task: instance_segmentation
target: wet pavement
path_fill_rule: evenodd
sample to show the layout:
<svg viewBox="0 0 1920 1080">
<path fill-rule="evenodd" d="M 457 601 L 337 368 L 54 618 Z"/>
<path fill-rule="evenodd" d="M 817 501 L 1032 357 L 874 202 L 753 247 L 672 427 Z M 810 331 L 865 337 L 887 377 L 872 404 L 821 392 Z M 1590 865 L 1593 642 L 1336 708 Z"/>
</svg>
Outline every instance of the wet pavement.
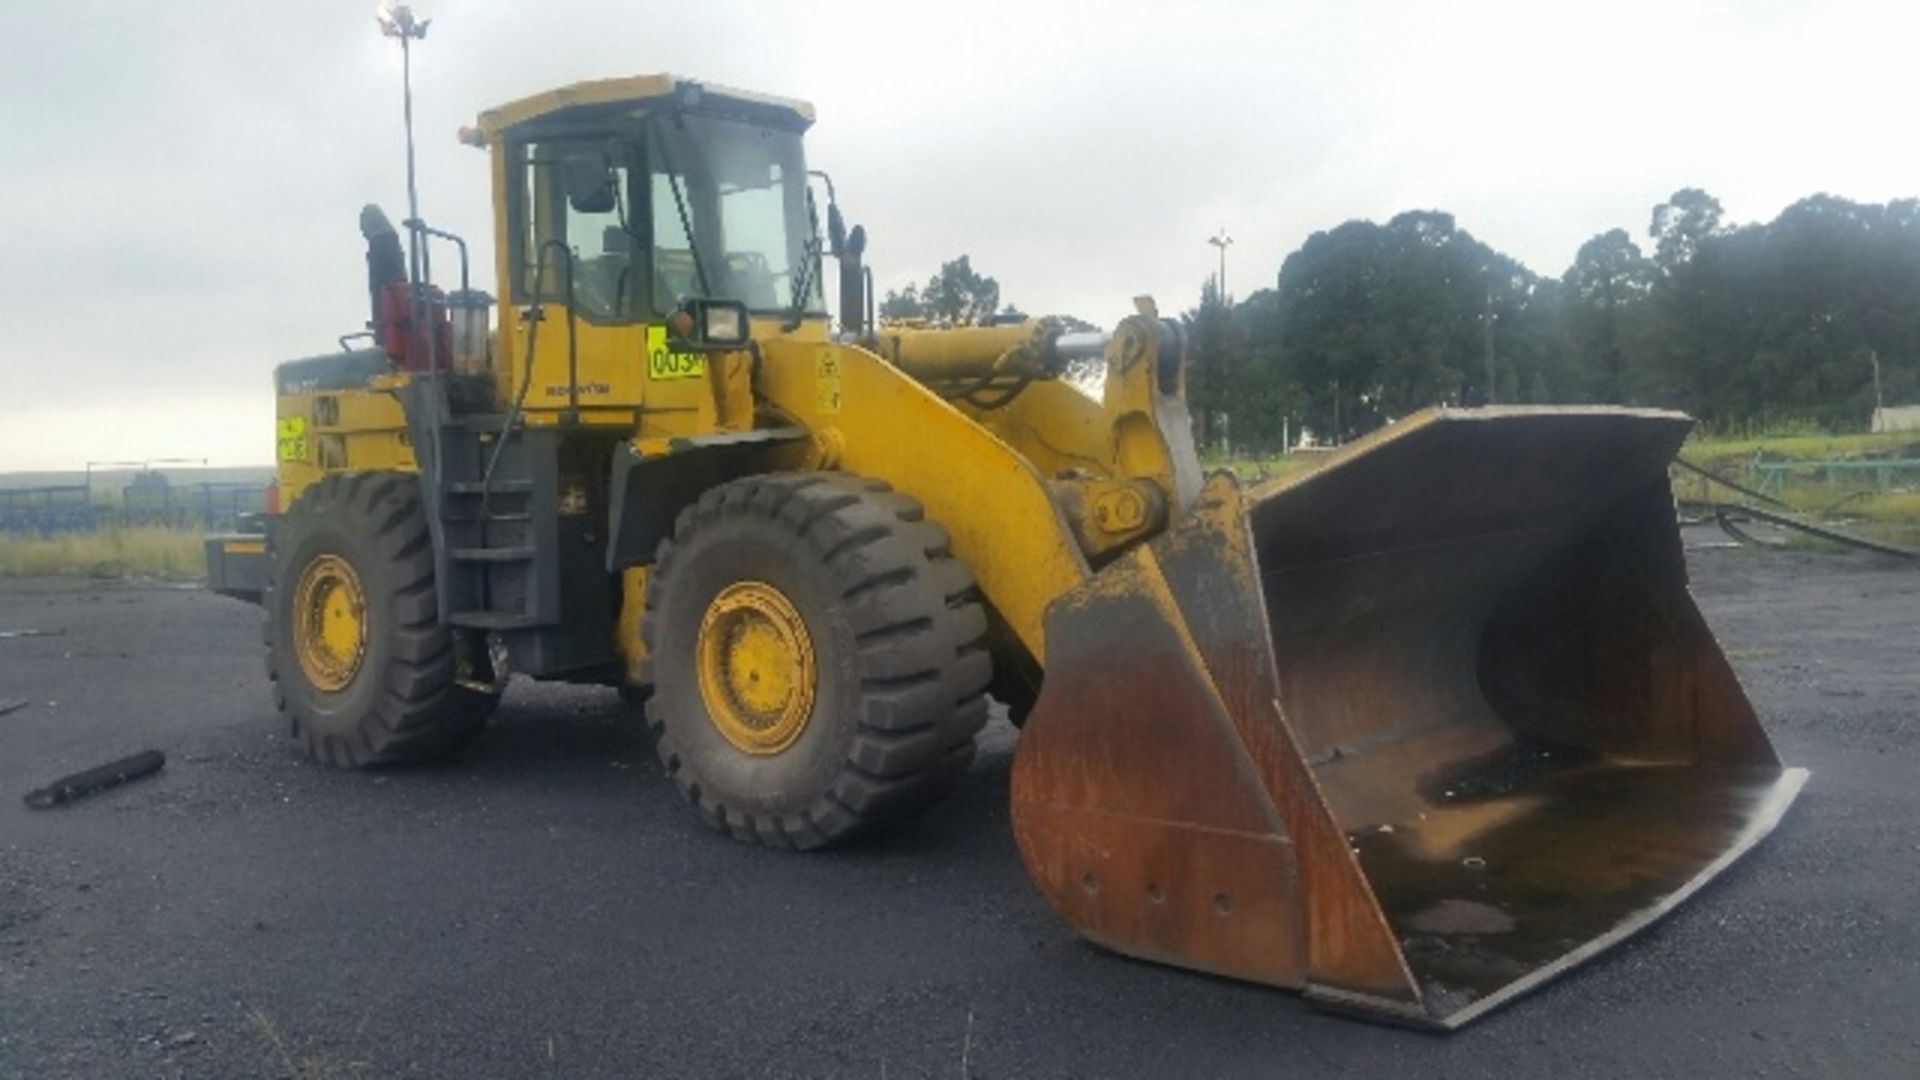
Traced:
<svg viewBox="0 0 1920 1080">
<path fill-rule="evenodd" d="M 918 821 L 852 848 L 807 857 L 744 848 L 706 832 L 663 778 L 636 719 L 610 691 L 515 685 L 493 728 L 459 760 L 432 768 L 359 774 L 328 772 L 301 761 L 270 708 L 254 609 L 187 588 L 102 582 L 0 581 L 0 628 L 62 632 L 0 639 L 0 701 L 29 703 L 0 717 L 0 1076 L 1323 1076 L 1920 1076 L 1920 652 L 1920 571 L 1863 557 L 1716 549 L 1692 553 L 1696 592 L 1787 762 L 1814 770 L 1806 792 L 1774 837 L 1655 929 L 1457 1035 L 1437 1036 L 1370 1026 L 1312 1011 L 1295 996 L 1120 959 L 1076 941 L 1024 879 L 1006 819 L 1013 730 L 997 719 L 958 795 Z M 43 812 L 27 809 L 22 796 L 58 777 L 151 747 L 169 756 L 162 773 Z"/>
</svg>

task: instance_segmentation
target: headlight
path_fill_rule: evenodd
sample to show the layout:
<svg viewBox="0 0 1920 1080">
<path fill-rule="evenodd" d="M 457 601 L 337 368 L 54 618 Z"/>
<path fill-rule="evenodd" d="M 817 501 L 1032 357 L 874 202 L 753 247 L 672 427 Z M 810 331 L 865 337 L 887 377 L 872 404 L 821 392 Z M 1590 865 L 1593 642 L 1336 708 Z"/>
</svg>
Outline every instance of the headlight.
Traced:
<svg viewBox="0 0 1920 1080">
<path fill-rule="evenodd" d="M 684 347 L 701 351 L 730 351 L 748 346 L 751 329 L 746 306 L 738 301 L 687 296 L 666 320 L 668 333 Z"/>
<path fill-rule="evenodd" d="M 721 303 L 710 303 L 704 306 L 702 330 L 705 342 L 716 345 L 743 344 L 747 337 L 747 321 L 744 309 L 736 305 Z"/>
</svg>

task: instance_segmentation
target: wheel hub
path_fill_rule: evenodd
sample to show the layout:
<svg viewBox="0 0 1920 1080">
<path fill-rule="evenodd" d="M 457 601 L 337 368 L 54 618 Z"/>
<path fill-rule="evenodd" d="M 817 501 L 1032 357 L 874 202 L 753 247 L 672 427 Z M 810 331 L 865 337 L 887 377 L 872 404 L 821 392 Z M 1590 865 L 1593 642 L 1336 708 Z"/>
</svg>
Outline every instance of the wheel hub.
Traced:
<svg viewBox="0 0 1920 1080">
<path fill-rule="evenodd" d="M 330 554 L 317 557 L 304 568 L 295 589 L 291 627 L 295 652 L 303 674 L 316 689 L 330 693 L 339 692 L 351 683 L 365 656 L 367 635 L 365 595 L 355 570 L 342 558 Z"/>
<path fill-rule="evenodd" d="M 772 755 L 787 749 L 803 734 L 811 715 L 817 672 L 810 636 L 797 610 L 779 590 L 763 582 L 741 581 L 724 588 L 709 605 L 699 631 L 696 658 L 699 685 L 707 714 L 715 727 L 733 746 L 752 755 Z"/>
</svg>

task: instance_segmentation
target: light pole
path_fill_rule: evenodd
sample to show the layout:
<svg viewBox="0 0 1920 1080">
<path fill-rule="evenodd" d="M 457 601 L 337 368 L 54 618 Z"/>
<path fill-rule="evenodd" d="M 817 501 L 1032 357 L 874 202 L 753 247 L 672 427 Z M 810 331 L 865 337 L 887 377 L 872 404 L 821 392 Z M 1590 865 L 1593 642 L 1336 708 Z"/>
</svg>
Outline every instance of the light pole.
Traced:
<svg viewBox="0 0 1920 1080">
<path fill-rule="evenodd" d="M 1487 305 L 1482 318 L 1484 333 L 1484 355 L 1486 386 L 1486 405 L 1497 404 L 1496 375 L 1495 326 L 1498 317 L 1493 306 L 1493 291 L 1489 285 L 1487 296 Z"/>
<path fill-rule="evenodd" d="M 91 515 L 92 503 L 92 474 L 97 467 L 105 467 L 120 468 L 132 467 L 144 471 L 148 466 L 149 462 L 145 460 L 90 460 L 85 463 L 85 477 L 86 497 Z"/>
<path fill-rule="evenodd" d="M 118 468 L 134 467 L 141 473 L 150 471 L 155 464 L 197 464 L 205 468 L 207 458 L 162 457 L 137 460 L 90 460 L 85 463 L 85 487 L 89 528 L 93 527 L 94 504 L 93 500 L 92 477 L 94 470 L 99 467 Z"/>
<path fill-rule="evenodd" d="M 382 5 L 376 10 L 376 19 L 384 36 L 399 39 L 403 61 L 403 111 L 406 139 L 406 167 L 409 222 L 417 222 L 419 218 L 417 194 L 411 87 L 411 58 L 410 47 L 413 40 L 424 39 L 431 20 L 416 18 L 409 5 Z M 420 271 L 417 230 L 410 227 L 408 233 L 410 279 L 416 286 L 420 280 Z"/>
<path fill-rule="evenodd" d="M 1224 305 L 1226 301 L 1225 276 L 1226 248 L 1234 243 L 1233 238 L 1228 234 L 1223 226 L 1216 235 L 1208 238 L 1207 243 L 1219 249 L 1219 266 L 1216 287 L 1219 301 Z"/>
</svg>

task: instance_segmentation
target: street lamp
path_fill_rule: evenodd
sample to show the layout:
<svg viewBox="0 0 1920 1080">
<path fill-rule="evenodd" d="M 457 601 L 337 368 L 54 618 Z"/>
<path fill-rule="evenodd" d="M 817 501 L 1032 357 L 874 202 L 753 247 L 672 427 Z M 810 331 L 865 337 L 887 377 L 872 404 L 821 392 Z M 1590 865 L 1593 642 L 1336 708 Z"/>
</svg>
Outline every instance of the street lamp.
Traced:
<svg viewBox="0 0 1920 1080">
<path fill-rule="evenodd" d="M 89 529 L 93 527 L 94 508 L 92 479 L 95 468 L 134 468 L 143 473 L 150 471 L 155 464 L 197 464 L 205 468 L 208 458 L 169 457 L 134 460 L 90 460 L 85 463 L 85 487 Z"/>
<path fill-rule="evenodd" d="M 132 467 L 144 471 L 149 464 L 146 460 L 90 460 L 85 463 L 85 473 L 84 482 L 86 490 L 86 497 L 90 514 L 93 500 L 92 475 L 96 467 L 125 468 Z"/>
<path fill-rule="evenodd" d="M 1225 267 L 1226 249 L 1235 242 L 1223 226 L 1216 235 L 1208 238 L 1207 243 L 1219 249 L 1219 268 L 1216 280 L 1217 291 L 1222 304 L 1226 303 L 1225 274 Z"/>
<path fill-rule="evenodd" d="M 410 224 L 419 220 L 417 193 L 411 88 L 411 41 L 424 39 L 431 20 L 417 18 L 408 5 L 388 5 L 383 3 L 376 9 L 376 20 L 384 36 L 399 39 L 403 60 L 403 109 L 406 140 L 408 219 Z M 409 268 L 411 281 L 417 285 L 421 278 L 416 228 L 409 227 Z"/>
<path fill-rule="evenodd" d="M 1486 385 L 1485 390 L 1485 404 L 1492 405 L 1497 403 L 1497 384 L 1495 338 L 1496 323 L 1499 317 L 1495 308 L 1493 289 L 1488 286 L 1486 307 L 1481 320 L 1483 324 L 1483 347 Z"/>
</svg>

